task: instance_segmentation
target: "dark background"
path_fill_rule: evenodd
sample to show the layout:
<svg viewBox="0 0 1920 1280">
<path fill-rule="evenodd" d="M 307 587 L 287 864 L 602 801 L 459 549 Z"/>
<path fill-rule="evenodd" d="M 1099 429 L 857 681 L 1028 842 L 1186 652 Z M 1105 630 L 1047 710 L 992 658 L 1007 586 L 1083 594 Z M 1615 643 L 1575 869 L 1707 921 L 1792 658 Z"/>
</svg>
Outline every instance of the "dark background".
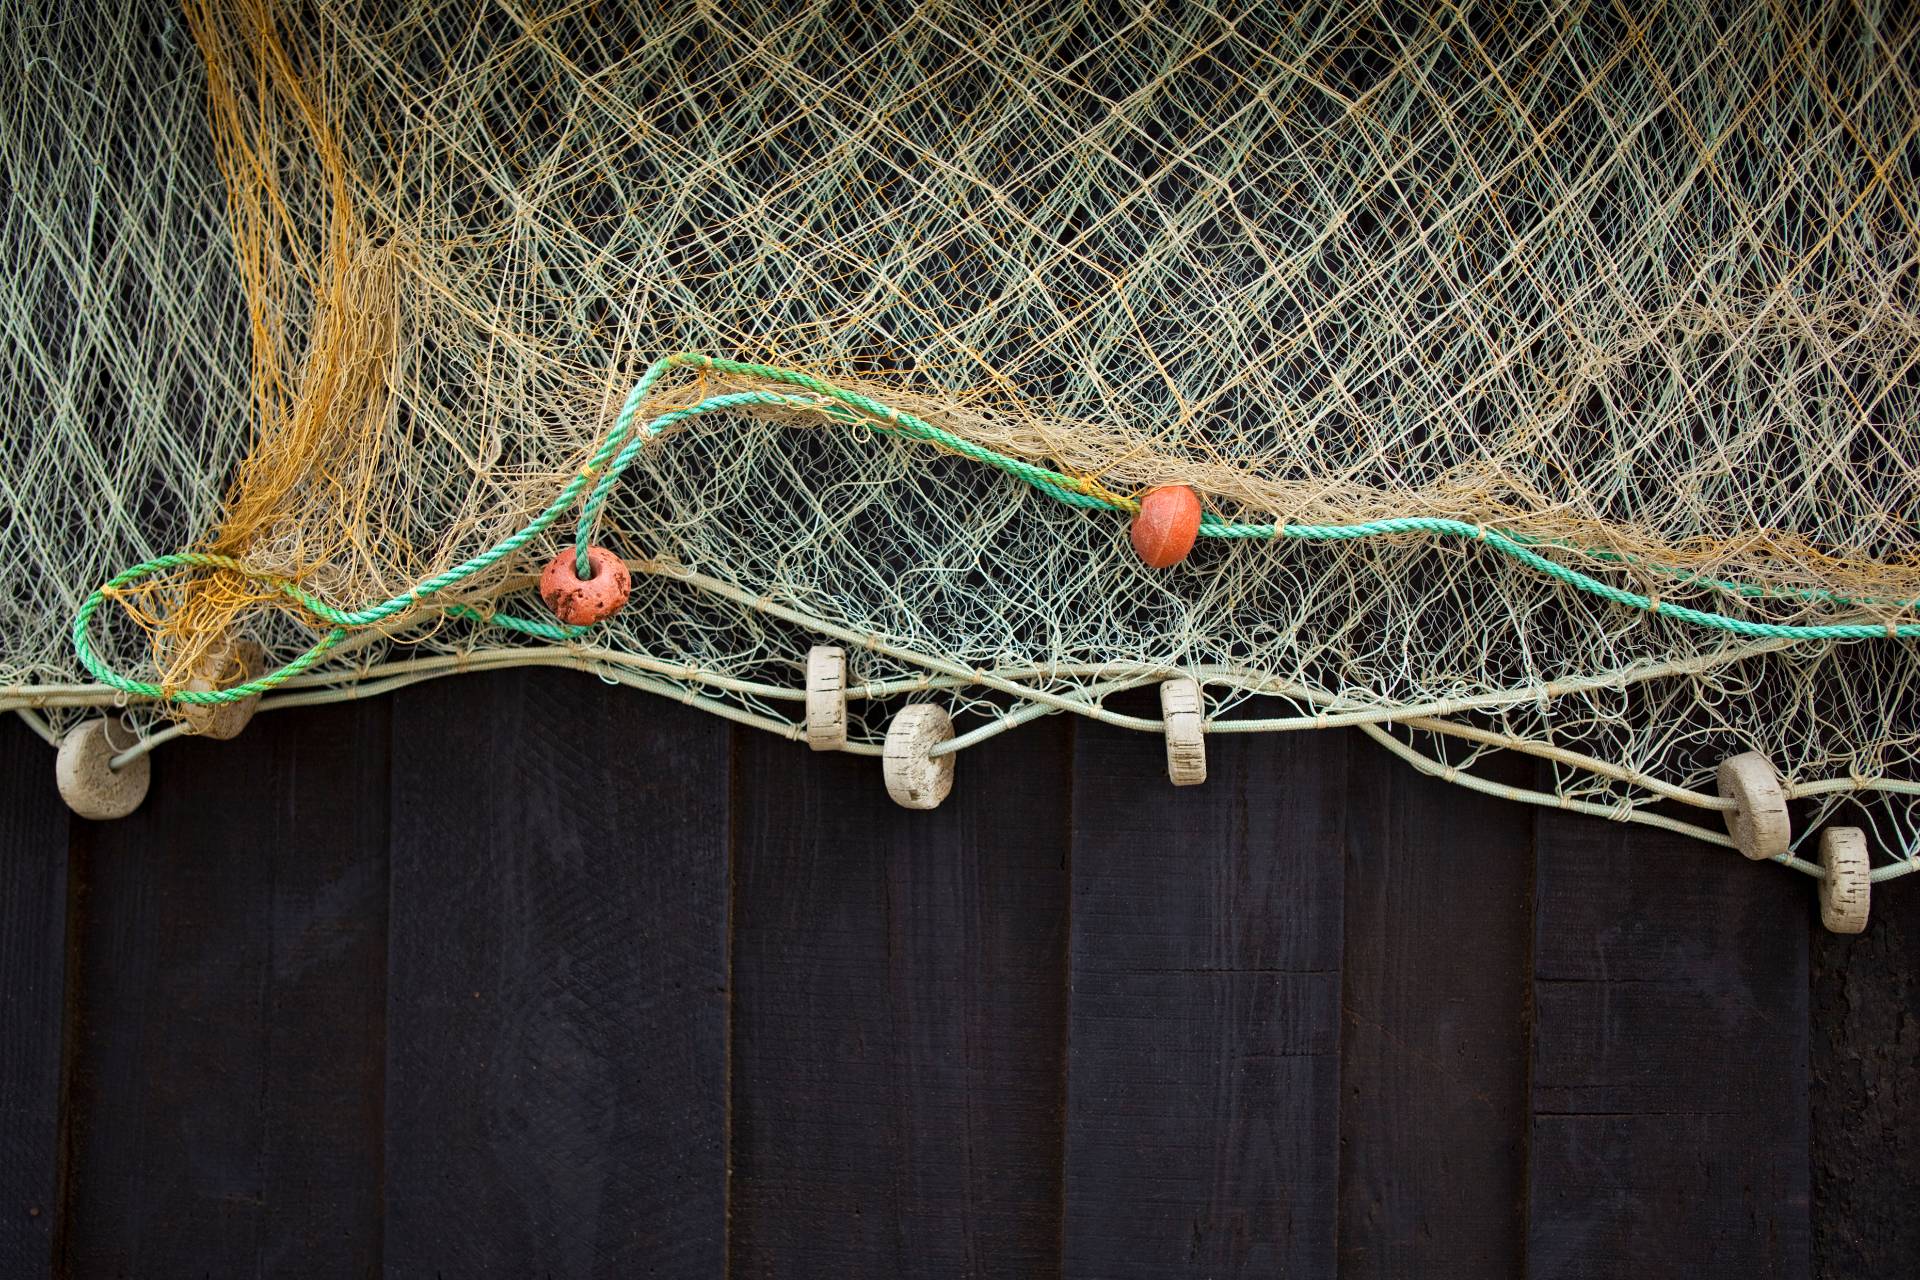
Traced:
<svg viewBox="0 0 1920 1280">
<path fill-rule="evenodd" d="M 886 800 L 877 760 L 828 755 L 570 671 L 532 670 L 436 681 L 363 703 L 262 715 L 238 740 L 161 747 L 144 808 L 116 824 L 71 820 L 53 790 L 53 754 L 9 715 L 0 743 L 0 1275 L 658 1276 L 1911 1275 L 1920 1248 L 1920 882 L 1878 886 L 1869 933 L 1849 940 L 1819 930 L 1811 880 L 1658 832 L 1496 801 L 1420 776 L 1352 731 L 1212 738 L 1207 786 L 1171 789 L 1159 739 L 1054 716 L 961 755 L 954 795 L 937 813 L 906 813 Z"/>
</svg>

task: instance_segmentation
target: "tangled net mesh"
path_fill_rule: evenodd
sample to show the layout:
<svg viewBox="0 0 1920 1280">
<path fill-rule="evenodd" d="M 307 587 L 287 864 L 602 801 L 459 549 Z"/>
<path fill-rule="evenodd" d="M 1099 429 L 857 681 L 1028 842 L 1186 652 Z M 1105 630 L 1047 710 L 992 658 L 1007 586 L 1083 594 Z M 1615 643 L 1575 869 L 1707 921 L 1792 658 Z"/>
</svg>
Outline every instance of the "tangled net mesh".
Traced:
<svg viewBox="0 0 1920 1280">
<path fill-rule="evenodd" d="M 237 633 L 282 657 L 310 645 L 316 619 L 262 583 L 283 577 L 342 610 L 396 596 L 519 530 L 580 472 L 646 367 L 687 351 L 806 372 L 1118 498 L 1184 482 L 1219 519 L 1322 527 L 1422 515 L 1506 531 L 1580 571 L 1661 602 L 1772 624 L 1870 623 L 1890 636 L 1844 644 L 1736 636 L 1592 596 L 1481 545 L 1410 534 L 1328 542 L 1212 538 L 1171 572 L 1144 568 L 1115 513 L 1077 507 L 926 442 L 786 405 L 689 420 L 649 444 L 593 533 L 641 569 L 627 610 L 566 645 L 447 613 L 518 608 L 572 523 L 353 637 L 276 697 L 312 699 L 454 669 L 565 661 L 796 735 L 807 647 L 834 636 L 850 647 L 853 750 L 876 751 L 898 694 L 947 699 L 974 741 L 1049 709 L 1156 727 L 1104 705 L 1118 690 L 1186 672 L 1203 679 L 1214 732 L 1356 723 L 1427 768 L 1466 778 L 1485 751 L 1517 748 L 1553 761 L 1553 801 L 1714 834 L 1716 764 L 1742 749 L 1767 754 L 1818 821 L 1849 805 L 1875 828 L 1883 873 L 1911 865 L 1916 770 L 1916 621 L 1920 268 L 1915 18 L 1853 5 L 1683 5 L 1641 20 L 1578 3 L 1490 14 L 1402 9 L 827 4 L 541 14 L 520 6 L 191 4 L 98 15 L 0 14 L 4 226 L 4 550 L 14 568 L 0 602 L 0 705 L 34 707 L 50 733 L 116 696 L 76 662 L 69 629 L 84 596 L 124 567 L 187 546 L 237 558 L 249 573 L 189 568 L 120 589 L 91 632 L 104 663 L 179 688 Z M 643 418 L 764 381 L 689 367 L 659 381 Z M 125 712 L 157 733 L 169 708 L 137 703 Z"/>
</svg>

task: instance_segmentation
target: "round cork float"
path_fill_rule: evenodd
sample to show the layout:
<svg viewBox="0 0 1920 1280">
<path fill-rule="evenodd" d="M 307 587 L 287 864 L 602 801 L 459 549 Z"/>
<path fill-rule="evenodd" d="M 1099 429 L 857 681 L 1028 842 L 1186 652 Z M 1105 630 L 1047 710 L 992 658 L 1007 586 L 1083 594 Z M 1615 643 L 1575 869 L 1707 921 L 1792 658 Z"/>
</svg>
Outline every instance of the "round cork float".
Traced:
<svg viewBox="0 0 1920 1280">
<path fill-rule="evenodd" d="M 1163 486 L 1149 491 L 1140 499 L 1140 509 L 1133 521 L 1130 534 L 1133 548 L 1145 564 L 1156 569 L 1168 568 L 1184 560 L 1195 545 L 1200 524 L 1201 508 L 1197 493 L 1189 486 Z"/>
<path fill-rule="evenodd" d="M 829 751 L 844 748 L 847 738 L 847 701 L 845 689 L 845 651 L 837 646 L 815 646 L 809 652 L 807 665 L 805 738 L 813 751 Z"/>
<path fill-rule="evenodd" d="M 201 667 L 201 673 L 186 683 L 187 690 L 207 692 L 228 688 L 258 676 L 266 670 L 266 656 L 263 647 L 250 640 L 241 640 L 223 645 L 212 651 Z M 176 715 L 197 735 L 218 740 L 233 739 L 246 727 L 258 706 L 260 695 L 256 694 L 234 702 L 215 704 L 176 704 Z"/>
<path fill-rule="evenodd" d="M 114 756 L 134 745 L 134 737 L 116 722 L 98 719 L 84 722 L 67 733 L 60 743 L 56 759 L 56 784 L 62 798 L 77 816 L 95 820 L 109 820 L 124 817 L 140 805 L 149 789 L 150 761 L 144 753 L 115 771 L 109 763 Z"/>
<path fill-rule="evenodd" d="M 585 626 L 600 622 L 617 612 L 626 604 L 631 588 L 631 575 L 621 558 L 605 547 L 592 546 L 587 549 L 589 573 L 585 579 L 578 576 L 575 565 L 576 553 L 570 548 L 562 551 L 543 571 L 539 586 L 541 597 L 560 620 L 570 626 Z"/>
<path fill-rule="evenodd" d="M 927 810 L 937 808 L 949 794 L 953 781 L 954 755 L 931 757 L 927 753 L 935 746 L 954 737 L 951 719 L 942 708 L 929 704 L 915 704 L 902 709 L 889 726 L 883 750 L 883 774 L 888 793 L 895 802 L 908 809 Z"/>
<path fill-rule="evenodd" d="M 1786 852 L 1790 841 L 1790 822 L 1786 796 L 1778 773 L 1766 757 L 1753 751 L 1723 761 L 1716 774 L 1720 797 L 1732 801 L 1735 807 L 1726 812 L 1726 824 L 1735 845 L 1747 858 L 1756 860 L 1774 858 Z"/>
<path fill-rule="evenodd" d="M 1864 930 L 1868 921 L 1871 888 L 1869 847 L 1863 830 L 1851 827 L 1830 827 L 1822 832 L 1819 857 L 1826 874 L 1818 886 L 1822 923 L 1831 932 L 1856 935 Z"/>
<path fill-rule="evenodd" d="M 1160 693 L 1169 778 L 1174 786 L 1198 785 L 1206 781 L 1207 773 L 1202 694 L 1197 682 L 1188 678 L 1175 678 L 1161 682 Z"/>
</svg>

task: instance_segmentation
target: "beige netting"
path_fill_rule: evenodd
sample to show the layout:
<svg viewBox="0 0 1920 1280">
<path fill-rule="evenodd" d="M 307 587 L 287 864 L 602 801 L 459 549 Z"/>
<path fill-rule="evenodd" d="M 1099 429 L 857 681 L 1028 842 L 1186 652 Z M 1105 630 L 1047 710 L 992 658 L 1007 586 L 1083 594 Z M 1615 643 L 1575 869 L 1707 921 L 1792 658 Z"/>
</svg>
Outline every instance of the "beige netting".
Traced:
<svg viewBox="0 0 1920 1280">
<path fill-rule="evenodd" d="M 851 749 L 875 752 L 902 693 L 945 698 L 973 742 L 1038 711 L 1068 709 L 1153 728 L 1101 705 L 1117 690 L 1185 672 L 1202 679 L 1214 733 L 1358 722 L 1402 752 L 1469 781 L 1483 751 L 1516 746 L 1556 761 L 1554 800 L 1717 833 L 1712 777 L 1720 759 L 1758 749 L 1821 818 L 1856 801 L 1876 827 L 1884 871 L 1904 870 L 1916 782 L 1916 624 L 1920 267 L 1915 20 L 1899 6 L 1670 5 L 1637 22 L 1608 7 L 1554 4 L 1514 10 L 826 4 L 609 9 L 334 4 L 289 13 L 202 5 L 109 18 L 6 18 L 0 130 L 6 176 L 6 550 L 17 568 L 0 606 L 0 681 L 59 724 L 111 695 L 77 666 L 67 631 L 82 597 L 122 567 L 186 546 L 238 557 L 253 573 L 175 572 L 102 612 L 93 641 L 114 670 L 177 688 L 231 634 L 258 634 L 280 662 L 311 644 L 315 620 L 258 581 L 285 575 L 341 611 L 389 599 L 523 528 L 584 466 L 645 368 L 686 351 L 805 372 L 1118 498 L 1186 482 L 1220 521 L 1320 527 L 1429 516 L 1497 532 L 1668 611 L 1657 615 L 1583 591 L 1474 539 L 1399 531 L 1342 542 L 1209 538 L 1177 569 L 1149 571 L 1129 551 L 1125 513 L 1079 506 L 942 448 L 793 404 L 690 419 L 648 445 L 593 533 L 643 570 L 623 614 L 564 645 L 446 613 L 449 603 L 539 617 L 528 581 L 574 534 L 571 514 L 511 557 L 353 637 L 289 687 L 301 695 L 502 662 L 567 661 L 799 735 L 807 648 L 833 638 L 850 649 Z M 1887 637 L 1847 643 L 1736 634 L 1671 615 L 1674 606 L 1750 623 L 1863 626 Z M 650 394 L 640 419 L 767 380 L 679 368 Z"/>
</svg>

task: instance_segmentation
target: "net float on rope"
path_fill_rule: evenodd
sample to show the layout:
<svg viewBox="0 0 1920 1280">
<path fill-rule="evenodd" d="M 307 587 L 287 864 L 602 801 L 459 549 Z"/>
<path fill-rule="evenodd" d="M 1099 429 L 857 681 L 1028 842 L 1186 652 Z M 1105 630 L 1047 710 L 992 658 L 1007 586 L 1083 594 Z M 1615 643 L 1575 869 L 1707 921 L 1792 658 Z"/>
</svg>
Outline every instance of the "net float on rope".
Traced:
<svg viewBox="0 0 1920 1280">
<path fill-rule="evenodd" d="M 1786 796 L 1779 774 L 1766 756 L 1750 751 L 1723 761 L 1716 772 L 1719 796 L 1735 805 L 1724 817 L 1734 844 L 1747 858 L 1757 860 L 1775 858 L 1788 852 L 1791 828 Z"/>
<path fill-rule="evenodd" d="M 1184 677 L 1162 681 L 1160 692 L 1169 779 L 1174 786 L 1197 785 L 1206 782 L 1207 770 L 1202 692 L 1196 681 Z"/>
<path fill-rule="evenodd" d="M 1857 827 L 1828 827 L 1822 834 L 1820 844 L 1820 862 L 1826 874 L 1818 886 L 1822 924 L 1834 933 L 1855 934 L 1864 931 L 1868 920 L 1871 884 L 1870 858 L 1865 833 Z"/>
<path fill-rule="evenodd" d="M 76 726 L 61 739 L 56 758 L 56 785 L 63 800 L 76 815 L 97 821 L 122 818 L 137 809 L 147 794 L 150 780 L 150 759 L 144 752 L 115 770 L 110 763 L 115 756 L 135 745 L 134 736 L 113 720 L 93 719 Z"/>
<path fill-rule="evenodd" d="M 198 692 L 212 692 L 242 683 L 264 672 L 268 666 L 264 649 L 251 639 L 223 644 L 214 649 L 201 664 L 197 675 L 186 683 L 185 689 Z M 177 704 L 175 713 L 196 735 L 218 740 L 235 738 L 249 723 L 259 703 L 260 695 L 255 694 L 240 700 L 218 704 Z"/>
<path fill-rule="evenodd" d="M 845 689 L 845 651 L 838 646 L 815 646 L 809 652 L 807 665 L 805 738 L 813 751 L 829 751 L 844 748 L 847 738 L 847 699 Z"/>
<path fill-rule="evenodd" d="M 1177 485 L 1154 488 L 1143 496 L 1131 528 L 1131 542 L 1140 559 L 1151 568 L 1164 569 L 1179 563 L 1191 552 L 1197 538 L 1201 519 L 1201 507 L 1198 495 L 1190 486 Z"/>
<path fill-rule="evenodd" d="M 904 707 L 890 724 L 883 749 L 883 775 L 890 798 L 903 807 L 916 810 L 934 810 L 951 791 L 954 769 L 954 755 L 929 756 L 931 748 L 953 738 L 954 730 L 946 710 L 931 704 L 917 704 Z"/>
<path fill-rule="evenodd" d="M 576 552 L 569 547 L 550 562 L 541 575 L 539 589 L 542 599 L 562 622 L 572 626 L 592 625 L 612 616 L 626 604 L 631 591 L 631 575 L 622 559 L 607 548 L 592 545 L 586 549 L 590 573 L 584 580 L 575 571 Z"/>
</svg>

